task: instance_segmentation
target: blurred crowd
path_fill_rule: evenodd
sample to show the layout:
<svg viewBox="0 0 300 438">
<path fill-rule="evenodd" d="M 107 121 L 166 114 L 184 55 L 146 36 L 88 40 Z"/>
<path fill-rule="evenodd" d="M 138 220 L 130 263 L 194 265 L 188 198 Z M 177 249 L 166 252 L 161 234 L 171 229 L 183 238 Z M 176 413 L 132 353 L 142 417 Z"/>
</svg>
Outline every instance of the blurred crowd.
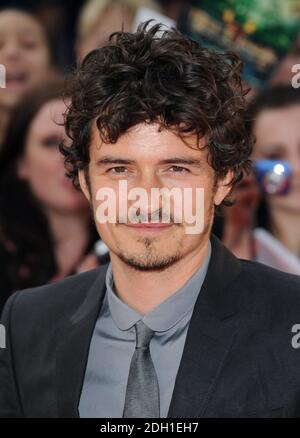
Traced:
<svg viewBox="0 0 300 438">
<path fill-rule="evenodd" d="M 104 45 L 112 32 L 117 30 L 134 31 L 137 23 L 137 17 L 151 18 L 151 13 L 186 31 L 186 18 L 193 5 L 187 0 L 103 0 L 43 1 L 27 1 L 1 2 L 0 17 L 0 64 L 6 67 L 6 86 L 0 90 L 0 311 L 9 294 L 16 290 L 55 281 L 68 275 L 96 267 L 101 261 L 96 249 L 99 241 L 90 213 L 89 205 L 81 193 L 75 189 L 65 174 L 63 158 L 59 150 L 60 141 L 65 140 L 63 117 L 69 98 L 65 85 L 65 77 L 92 49 Z M 250 87 L 248 95 L 249 115 L 247 122 L 256 139 L 253 151 L 253 171 L 242 180 L 231 196 L 236 201 L 232 207 L 225 207 L 216 217 L 213 231 L 235 255 L 243 259 L 256 260 L 282 270 L 300 275 L 300 89 L 292 86 L 293 66 L 300 62 L 300 40 L 297 36 L 269 74 L 261 88 L 245 79 L 245 88 Z M 266 176 L 277 177 L 272 164 L 284 163 L 285 188 L 277 191 L 276 180 L 266 181 Z M 240 31 L 227 9 L 224 18 L 231 32 Z M 246 30 L 248 35 L 253 27 L 248 19 Z M 269 166 L 267 172 L 261 165 L 266 162 Z"/>
</svg>

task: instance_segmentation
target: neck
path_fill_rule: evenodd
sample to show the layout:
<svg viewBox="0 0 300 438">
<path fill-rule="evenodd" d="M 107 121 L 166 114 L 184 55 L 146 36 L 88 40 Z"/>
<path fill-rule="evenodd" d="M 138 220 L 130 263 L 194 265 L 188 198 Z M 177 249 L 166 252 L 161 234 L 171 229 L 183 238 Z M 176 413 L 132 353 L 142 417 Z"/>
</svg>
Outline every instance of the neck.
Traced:
<svg viewBox="0 0 300 438">
<path fill-rule="evenodd" d="M 184 257 L 173 265 L 161 271 L 149 271 L 151 272 L 138 271 L 125 263 L 115 254 L 110 254 L 116 292 L 120 299 L 143 316 L 148 313 L 162 302 L 172 295 L 184 285 L 203 263 L 208 253 L 208 247 L 209 237 L 195 250 Z"/>
<path fill-rule="evenodd" d="M 54 252 L 58 268 L 58 275 L 63 276 L 67 275 L 76 264 L 80 262 L 89 239 L 89 215 L 85 212 L 82 214 L 72 212 L 70 213 L 61 212 L 53 210 L 48 210 L 47 214 L 54 243 Z"/>
<path fill-rule="evenodd" d="M 299 212 L 289 211 L 289 212 L 279 209 L 272 209 L 271 213 L 271 231 L 274 236 L 288 249 L 298 257 L 300 258 L 300 239 Z"/>
</svg>

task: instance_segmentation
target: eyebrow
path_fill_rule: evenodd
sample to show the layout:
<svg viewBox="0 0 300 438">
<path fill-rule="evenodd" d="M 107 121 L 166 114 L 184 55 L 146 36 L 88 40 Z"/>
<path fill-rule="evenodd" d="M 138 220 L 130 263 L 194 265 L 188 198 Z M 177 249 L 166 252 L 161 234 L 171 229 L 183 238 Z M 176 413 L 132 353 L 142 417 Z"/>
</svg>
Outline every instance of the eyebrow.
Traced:
<svg viewBox="0 0 300 438">
<path fill-rule="evenodd" d="M 267 145 L 259 145 L 258 147 L 261 153 L 267 154 L 274 153 L 280 153 L 285 152 L 285 148 L 283 144 L 271 144 Z"/>
<path fill-rule="evenodd" d="M 191 159 L 186 158 L 174 157 L 175 158 L 171 158 L 165 159 L 160 161 L 159 164 L 181 164 L 197 166 L 201 166 L 201 161 L 196 159 Z"/>
<path fill-rule="evenodd" d="M 116 164 L 133 164 L 136 162 L 133 160 L 123 159 L 119 158 L 109 157 L 104 157 L 104 158 L 97 160 L 97 165 L 101 165 Z"/>
<path fill-rule="evenodd" d="M 160 160 L 158 164 L 180 164 L 191 165 L 200 167 L 201 165 L 201 161 L 196 159 L 176 157 L 173 157 L 162 160 Z M 134 160 L 117 158 L 113 157 L 104 157 L 101 159 L 97 160 L 97 165 L 107 165 L 116 164 L 127 165 L 134 164 L 137 162 Z"/>
</svg>

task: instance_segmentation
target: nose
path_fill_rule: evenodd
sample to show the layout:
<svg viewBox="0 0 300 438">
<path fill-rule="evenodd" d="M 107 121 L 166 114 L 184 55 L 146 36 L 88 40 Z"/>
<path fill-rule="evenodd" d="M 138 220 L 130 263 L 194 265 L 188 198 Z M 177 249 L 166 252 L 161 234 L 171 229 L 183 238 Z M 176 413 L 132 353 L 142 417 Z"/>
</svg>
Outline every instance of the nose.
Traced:
<svg viewBox="0 0 300 438">
<path fill-rule="evenodd" d="M 290 157 L 290 164 L 293 178 L 295 178 L 295 177 L 299 179 L 300 177 L 300 150 L 299 153 L 294 155 Z"/>
<path fill-rule="evenodd" d="M 291 178 L 290 176 L 291 187 L 299 187 L 300 183 L 300 149 L 298 153 L 295 149 L 287 158 L 287 162 L 289 163 L 291 171 Z"/>
<path fill-rule="evenodd" d="M 2 53 L 6 58 L 7 59 L 12 60 L 10 59 L 15 59 L 19 58 L 21 51 L 19 44 L 14 40 L 10 40 L 8 41 L 7 41 L 2 49 Z"/>
<path fill-rule="evenodd" d="M 134 189 L 133 194 L 138 194 L 140 195 L 138 199 L 141 214 L 147 215 L 149 216 L 153 213 L 159 211 L 162 207 L 163 203 L 162 196 L 159 196 L 159 191 L 164 187 L 160 179 L 156 174 L 155 171 L 149 170 L 144 170 L 140 175 L 136 182 Z"/>
</svg>

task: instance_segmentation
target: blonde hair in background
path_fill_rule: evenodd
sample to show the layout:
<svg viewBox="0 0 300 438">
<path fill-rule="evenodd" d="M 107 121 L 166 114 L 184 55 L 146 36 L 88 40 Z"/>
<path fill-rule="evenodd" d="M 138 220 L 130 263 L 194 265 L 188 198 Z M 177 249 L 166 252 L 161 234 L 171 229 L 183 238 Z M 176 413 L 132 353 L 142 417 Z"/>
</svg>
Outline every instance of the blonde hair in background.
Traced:
<svg viewBox="0 0 300 438">
<path fill-rule="evenodd" d="M 133 18 L 137 10 L 141 7 L 146 7 L 154 10 L 158 12 L 162 12 L 161 8 L 155 0 L 88 0 L 84 5 L 80 12 L 79 17 L 77 29 L 77 34 L 78 40 L 85 39 L 100 21 L 102 16 L 109 8 L 117 6 L 123 7 L 123 8 L 128 10 L 132 15 Z"/>
</svg>

